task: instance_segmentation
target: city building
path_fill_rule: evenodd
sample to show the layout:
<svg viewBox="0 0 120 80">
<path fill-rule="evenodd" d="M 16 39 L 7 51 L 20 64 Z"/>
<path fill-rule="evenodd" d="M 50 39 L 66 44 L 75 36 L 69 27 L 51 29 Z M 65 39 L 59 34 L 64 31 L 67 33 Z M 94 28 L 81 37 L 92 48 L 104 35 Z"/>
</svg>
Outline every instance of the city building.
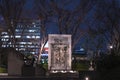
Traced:
<svg viewBox="0 0 120 80">
<path fill-rule="evenodd" d="M 15 29 L 15 41 L 16 41 L 14 45 L 10 40 L 12 37 L 13 39 L 13 35 L 9 35 L 7 31 L 5 30 L 1 31 L 0 35 L 1 39 L 0 37 L 1 44 L 1 47 L 4 48 L 11 47 L 15 47 L 16 50 L 19 51 L 24 54 L 30 54 L 28 53 L 33 54 L 37 54 L 39 53 L 40 39 L 40 28 L 41 24 L 40 20 L 34 20 L 24 19 L 20 21 L 19 21 L 16 28 Z"/>
</svg>

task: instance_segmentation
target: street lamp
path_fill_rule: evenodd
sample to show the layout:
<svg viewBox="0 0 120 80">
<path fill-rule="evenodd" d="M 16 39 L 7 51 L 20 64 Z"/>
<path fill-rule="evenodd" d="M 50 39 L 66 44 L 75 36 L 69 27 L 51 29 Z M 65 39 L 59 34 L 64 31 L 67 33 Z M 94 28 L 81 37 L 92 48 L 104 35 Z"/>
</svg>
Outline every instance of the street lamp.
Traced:
<svg viewBox="0 0 120 80">
<path fill-rule="evenodd" d="M 111 54 L 113 47 L 113 45 L 110 45 L 109 47 L 110 51 L 110 55 Z"/>
<path fill-rule="evenodd" d="M 109 48 L 112 49 L 113 47 L 114 46 L 110 45 Z"/>
</svg>

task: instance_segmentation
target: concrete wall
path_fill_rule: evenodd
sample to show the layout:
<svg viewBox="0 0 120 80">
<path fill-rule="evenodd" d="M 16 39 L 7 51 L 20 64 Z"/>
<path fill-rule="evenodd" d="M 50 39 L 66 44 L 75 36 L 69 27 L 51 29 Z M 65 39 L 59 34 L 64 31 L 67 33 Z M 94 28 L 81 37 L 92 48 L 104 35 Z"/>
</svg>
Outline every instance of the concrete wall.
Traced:
<svg viewBox="0 0 120 80">
<path fill-rule="evenodd" d="M 10 53 L 8 54 L 8 75 L 22 75 L 22 67 L 24 63 L 23 59 L 20 58 L 20 56 L 17 55 L 17 53 L 14 52 L 14 51 L 10 51 Z M 20 54 L 18 53 L 18 54 Z"/>
</svg>

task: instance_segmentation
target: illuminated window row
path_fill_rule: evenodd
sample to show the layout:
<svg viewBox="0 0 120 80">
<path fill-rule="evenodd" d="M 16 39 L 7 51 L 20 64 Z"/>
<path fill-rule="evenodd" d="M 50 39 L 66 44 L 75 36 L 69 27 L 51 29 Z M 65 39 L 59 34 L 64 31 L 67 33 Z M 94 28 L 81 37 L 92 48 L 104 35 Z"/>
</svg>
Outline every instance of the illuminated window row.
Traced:
<svg viewBox="0 0 120 80">
<path fill-rule="evenodd" d="M 14 47 L 14 45 L 2 45 L 2 47 Z"/>
<path fill-rule="evenodd" d="M 9 39 L 1 39 L 1 41 L 9 41 Z"/>
<path fill-rule="evenodd" d="M 32 44 L 32 42 L 19 42 L 19 44 Z"/>
<path fill-rule="evenodd" d="M 40 36 L 26 36 L 26 38 L 40 38 Z"/>
<path fill-rule="evenodd" d="M 30 48 L 35 47 L 40 47 L 37 45 L 33 45 L 35 44 L 30 45 L 26 44 L 16 44 L 16 47 L 32 47 Z"/>
<path fill-rule="evenodd" d="M 1 34 L 9 34 L 6 32 L 1 32 Z"/>
<path fill-rule="evenodd" d="M 33 29 L 35 28 L 28 30 L 29 29 L 25 29 L 24 32 L 37 32 L 39 30 L 37 29 Z M 22 32 L 24 30 L 22 29 L 18 29 L 14 30 L 18 33 L 18 32 Z"/>
<path fill-rule="evenodd" d="M 26 38 L 40 38 L 40 36 L 26 36 Z M 9 38 L 9 37 L 7 34 L 6 36 L 2 36 L 2 38 L 3 38 L 6 39 L 4 38 Z M 21 38 L 21 36 L 20 35 L 16 35 L 15 38 Z M 11 39 L 13 36 L 10 37 Z M 5 40 L 1 40 L 3 41 Z"/>
</svg>

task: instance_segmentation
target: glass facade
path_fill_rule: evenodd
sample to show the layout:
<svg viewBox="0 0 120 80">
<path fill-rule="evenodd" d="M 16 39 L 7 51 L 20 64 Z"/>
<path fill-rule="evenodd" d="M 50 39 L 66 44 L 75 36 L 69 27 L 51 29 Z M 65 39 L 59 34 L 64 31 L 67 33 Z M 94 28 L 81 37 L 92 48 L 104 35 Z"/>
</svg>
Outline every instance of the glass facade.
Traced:
<svg viewBox="0 0 120 80">
<path fill-rule="evenodd" d="M 13 35 L 9 35 L 8 32 L 5 31 L 1 32 L 1 37 L 0 35 L 1 39 L 0 37 L 1 44 L 1 47 L 15 47 L 17 51 L 19 51 L 24 54 L 28 54 L 29 53 L 34 54 L 38 54 L 39 50 L 40 40 L 40 28 L 41 24 L 40 20 L 21 20 L 23 21 L 19 21 L 15 29 L 15 36 L 14 36 L 15 40 L 15 44 L 14 44 L 9 40 L 14 37 L 13 36 Z"/>
</svg>

